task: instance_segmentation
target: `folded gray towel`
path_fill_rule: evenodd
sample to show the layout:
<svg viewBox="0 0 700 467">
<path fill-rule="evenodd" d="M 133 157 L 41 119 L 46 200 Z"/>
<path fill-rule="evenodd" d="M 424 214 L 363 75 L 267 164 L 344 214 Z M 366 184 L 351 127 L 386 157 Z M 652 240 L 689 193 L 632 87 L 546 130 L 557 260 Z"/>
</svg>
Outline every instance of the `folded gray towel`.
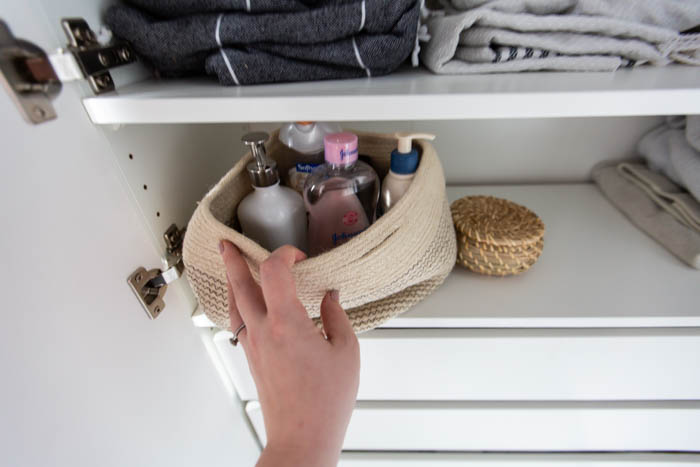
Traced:
<svg viewBox="0 0 700 467">
<path fill-rule="evenodd" d="M 638 227 L 672 253 L 692 267 L 700 270 L 700 234 L 680 221 L 664 207 L 657 203 L 654 198 L 650 197 L 647 190 L 622 174 L 632 166 L 632 172 L 643 175 L 640 179 L 652 180 L 658 186 L 663 186 L 665 191 L 678 193 L 682 191 L 668 180 L 661 180 L 662 176 L 650 171 L 640 164 L 625 164 L 599 165 L 593 169 L 592 176 L 602 192 L 610 201 Z M 687 197 L 683 202 L 696 204 L 690 209 L 696 214 L 700 212 L 700 208 L 692 197 Z"/>
<path fill-rule="evenodd" d="M 666 122 L 643 137 L 638 144 L 637 150 L 646 160 L 650 168 L 663 174 L 678 184 L 686 188 L 700 202 L 700 116 L 695 115 L 686 117 L 669 117 Z"/>
<path fill-rule="evenodd" d="M 453 0 L 448 3 L 448 15 L 435 15 L 426 22 L 431 39 L 422 49 L 421 59 L 428 68 L 437 73 L 474 73 L 537 70 L 611 71 L 620 67 L 644 64 L 664 65 L 674 61 L 691 64 L 700 64 L 700 34 L 679 34 L 684 30 L 700 24 L 700 0 Z"/>
<path fill-rule="evenodd" d="M 114 5 L 106 11 L 106 22 L 116 36 L 130 41 L 138 54 L 153 66 L 162 76 L 173 77 L 207 73 L 215 75 L 225 85 L 360 77 L 387 74 L 404 62 L 414 48 L 419 18 L 419 3 L 415 0 L 396 0 L 388 3 L 380 0 L 349 0 L 320 2 L 321 6 L 294 12 L 273 12 L 254 14 L 228 11 L 210 12 L 221 6 L 219 1 L 211 0 L 204 4 L 208 12 L 181 16 L 175 15 L 195 9 L 194 0 L 173 0 L 164 6 L 153 0 L 137 0 L 151 11 L 172 16 L 164 19 L 125 5 Z M 284 0 L 280 2 L 284 8 L 303 3 Z M 269 0 L 265 6 L 272 8 L 275 2 Z M 234 2 L 237 8 L 242 2 Z"/>
</svg>

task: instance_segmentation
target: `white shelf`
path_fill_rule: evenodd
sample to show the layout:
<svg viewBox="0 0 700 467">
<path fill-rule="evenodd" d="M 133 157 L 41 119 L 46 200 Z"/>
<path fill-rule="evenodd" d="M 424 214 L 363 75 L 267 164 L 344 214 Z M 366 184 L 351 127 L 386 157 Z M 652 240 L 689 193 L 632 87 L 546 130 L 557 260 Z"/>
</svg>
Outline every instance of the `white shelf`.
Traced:
<svg viewBox="0 0 700 467">
<path fill-rule="evenodd" d="M 542 218 L 546 226 L 545 247 L 539 260 L 532 269 L 521 275 L 503 278 L 480 276 L 457 266 L 441 288 L 411 310 L 385 324 L 384 328 L 542 328 L 637 327 L 700 327 L 700 272 L 687 266 L 635 227 L 604 198 L 595 185 L 579 184 L 575 185 L 560 185 L 448 187 L 448 195 L 451 201 L 465 195 L 484 194 L 507 198 L 530 208 Z M 193 318 L 197 326 L 215 326 L 198 310 Z"/>
<path fill-rule="evenodd" d="M 425 70 L 403 70 L 388 76 L 375 78 L 235 87 L 223 87 L 210 80 L 164 81 L 148 80 L 129 85 L 107 95 L 84 99 L 84 105 L 93 123 L 101 124 L 256 122 L 306 120 L 346 121 L 520 118 L 691 114 L 700 113 L 700 68 L 687 66 L 671 66 L 663 68 L 647 67 L 610 73 L 568 73 L 550 72 L 463 76 L 436 76 Z"/>
<path fill-rule="evenodd" d="M 673 327 L 700 326 L 700 271 L 690 268 L 638 229 L 603 197 L 594 184 L 565 185 L 458 187 L 447 188 L 450 201 L 466 195 L 483 194 L 506 198 L 528 207 L 542 218 L 546 227 L 544 250 L 538 262 L 528 271 L 520 275 L 502 278 L 482 276 L 457 267 L 439 290 L 408 312 L 387 323 L 384 327 L 525 327 Z"/>
</svg>

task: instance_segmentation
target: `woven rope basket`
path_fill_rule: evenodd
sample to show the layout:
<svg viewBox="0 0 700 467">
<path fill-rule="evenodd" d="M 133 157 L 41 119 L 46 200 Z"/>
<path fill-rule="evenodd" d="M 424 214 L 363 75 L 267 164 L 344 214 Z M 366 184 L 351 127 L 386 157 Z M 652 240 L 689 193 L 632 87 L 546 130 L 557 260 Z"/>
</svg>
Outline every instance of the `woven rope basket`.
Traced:
<svg viewBox="0 0 700 467">
<path fill-rule="evenodd" d="M 456 257 L 456 242 L 452 219 L 446 196 L 443 171 L 435 150 L 428 142 L 416 142 L 422 154 L 414 180 L 405 194 L 394 207 L 358 236 L 328 252 L 296 264 L 293 269 L 298 295 L 311 317 L 318 321 L 321 300 L 328 290 L 339 289 L 341 304 L 346 310 L 356 332 L 368 330 L 405 311 L 431 293 L 441 284 L 454 266 Z M 226 239 L 235 244 L 245 257 L 255 280 L 259 282 L 259 265 L 270 255 L 268 251 L 230 226 L 237 224 L 236 209 L 240 201 L 252 190 L 245 167 L 253 158 L 248 152 L 201 201 L 189 223 L 184 242 L 183 253 L 188 278 L 204 312 L 217 326 L 226 329 L 230 327 L 228 312 L 225 269 L 218 250 L 219 240 Z M 391 135 L 370 134 L 358 132 L 360 155 L 368 155 L 381 178 L 388 171 L 391 150 L 395 147 L 395 138 Z M 267 146 L 268 155 L 277 161 L 280 174 L 286 173 L 293 160 L 291 151 L 280 143 L 275 132 Z"/>
<path fill-rule="evenodd" d="M 545 227 L 540 218 L 527 208 L 507 200 L 488 196 L 467 196 L 456 201 L 450 206 L 457 233 L 458 247 L 457 262 L 470 270 L 481 274 L 501 276 L 519 274 L 529 269 L 537 260 L 542 252 Z"/>
</svg>

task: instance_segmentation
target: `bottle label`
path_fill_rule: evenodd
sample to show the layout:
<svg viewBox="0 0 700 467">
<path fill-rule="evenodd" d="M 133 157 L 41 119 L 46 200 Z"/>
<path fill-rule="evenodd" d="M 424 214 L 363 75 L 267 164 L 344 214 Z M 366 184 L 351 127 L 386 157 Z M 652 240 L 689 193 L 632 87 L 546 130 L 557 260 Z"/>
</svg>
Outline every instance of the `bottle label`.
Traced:
<svg viewBox="0 0 700 467">
<path fill-rule="evenodd" d="M 356 147 L 350 150 L 346 149 L 340 149 L 340 157 L 341 163 L 352 156 L 356 157 L 358 153 L 358 148 Z"/>
<path fill-rule="evenodd" d="M 337 233 L 333 233 L 332 236 L 333 246 L 337 246 L 347 241 L 363 232 L 363 231 L 367 229 L 363 229 L 356 232 L 346 233 L 347 232 Z"/>
<path fill-rule="evenodd" d="M 310 173 L 317 167 L 321 165 L 322 164 L 304 163 L 297 163 L 296 166 L 296 171 L 302 173 Z"/>
</svg>

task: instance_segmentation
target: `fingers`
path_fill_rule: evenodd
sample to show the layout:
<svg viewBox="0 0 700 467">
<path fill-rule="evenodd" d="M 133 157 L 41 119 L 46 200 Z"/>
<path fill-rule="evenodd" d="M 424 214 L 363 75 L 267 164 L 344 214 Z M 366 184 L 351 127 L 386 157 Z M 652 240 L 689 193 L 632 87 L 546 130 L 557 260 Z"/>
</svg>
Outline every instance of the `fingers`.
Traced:
<svg viewBox="0 0 700 467">
<path fill-rule="evenodd" d="M 356 339 L 352 325 L 346 313 L 340 305 L 338 301 L 338 291 L 330 291 L 325 296 L 321 304 L 321 317 L 325 333 L 329 341 L 333 344 L 345 345 Z"/>
<path fill-rule="evenodd" d="M 244 322 L 248 325 L 265 315 L 265 305 L 260 288 L 251 276 L 248 266 L 236 247 L 230 242 L 224 240 L 220 242 L 220 250 L 226 269 L 227 276 L 233 295 L 235 305 Z"/>
<path fill-rule="evenodd" d="M 297 307 L 292 305 L 298 301 L 294 279 L 291 269 L 295 263 L 306 258 L 306 255 L 295 247 L 288 245 L 284 245 L 273 252 L 264 263 L 261 264 L 260 272 L 262 291 L 267 309 L 271 316 L 277 313 L 284 312 L 291 309 L 299 310 L 303 310 L 303 307 Z"/>
<path fill-rule="evenodd" d="M 227 290 L 228 306 L 230 321 L 231 331 L 235 332 L 244 322 L 238 310 L 235 300 L 232 288 L 229 282 L 227 280 Z M 245 348 L 244 338 L 247 333 L 247 326 L 238 334 L 238 338 L 241 343 Z"/>
</svg>

